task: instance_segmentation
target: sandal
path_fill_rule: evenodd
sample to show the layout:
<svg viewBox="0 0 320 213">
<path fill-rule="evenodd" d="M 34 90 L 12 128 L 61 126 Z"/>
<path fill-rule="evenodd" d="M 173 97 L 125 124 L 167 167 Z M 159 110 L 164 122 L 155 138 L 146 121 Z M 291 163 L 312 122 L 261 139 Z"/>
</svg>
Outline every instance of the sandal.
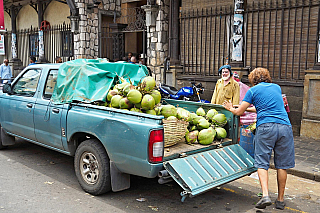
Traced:
<svg viewBox="0 0 320 213">
<path fill-rule="evenodd" d="M 286 204 L 284 201 L 279 201 L 277 200 L 275 201 L 276 209 L 280 209 L 283 210 L 285 208 Z"/>
<path fill-rule="evenodd" d="M 255 205 L 256 208 L 260 209 L 264 209 L 267 207 L 265 206 L 270 206 L 272 204 L 271 200 L 269 196 L 265 196 L 261 198 L 259 202 Z"/>
</svg>

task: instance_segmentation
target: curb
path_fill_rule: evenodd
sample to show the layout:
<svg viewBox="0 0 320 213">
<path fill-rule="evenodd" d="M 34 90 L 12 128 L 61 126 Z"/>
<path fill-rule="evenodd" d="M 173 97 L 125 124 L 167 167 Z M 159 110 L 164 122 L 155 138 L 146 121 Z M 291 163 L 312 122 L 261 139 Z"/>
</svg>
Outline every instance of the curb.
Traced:
<svg viewBox="0 0 320 213">
<path fill-rule="evenodd" d="M 304 178 L 315 181 L 320 182 L 320 174 L 316 173 L 312 173 L 303 171 L 297 170 L 293 168 L 291 169 L 287 169 L 287 173 L 289 174 L 303 178 Z M 273 164 L 270 164 L 270 168 L 272 169 L 276 169 Z"/>
</svg>

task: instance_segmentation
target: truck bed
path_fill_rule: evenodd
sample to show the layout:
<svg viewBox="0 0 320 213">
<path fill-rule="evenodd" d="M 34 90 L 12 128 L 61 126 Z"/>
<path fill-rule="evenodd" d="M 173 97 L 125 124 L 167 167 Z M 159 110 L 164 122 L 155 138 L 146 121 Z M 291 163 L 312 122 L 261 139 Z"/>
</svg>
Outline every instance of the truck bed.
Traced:
<svg viewBox="0 0 320 213">
<path fill-rule="evenodd" d="M 197 150 L 211 149 L 215 148 L 220 145 L 224 143 L 229 141 L 231 142 L 232 140 L 228 138 L 226 138 L 221 141 L 216 141 L 218 140 L 213 141 L 213 143 L 209 145 L 202 145 L 198 143 L 192 144 L 191 145 L 186 143 L 185 141 L 182 141 L 172 146 L 164 148 L 164 158 L 166 159 L 174 157 L 177 155 L 179 155 L 182 153 L 193 152 L 197 152 Z"/>
</svg>

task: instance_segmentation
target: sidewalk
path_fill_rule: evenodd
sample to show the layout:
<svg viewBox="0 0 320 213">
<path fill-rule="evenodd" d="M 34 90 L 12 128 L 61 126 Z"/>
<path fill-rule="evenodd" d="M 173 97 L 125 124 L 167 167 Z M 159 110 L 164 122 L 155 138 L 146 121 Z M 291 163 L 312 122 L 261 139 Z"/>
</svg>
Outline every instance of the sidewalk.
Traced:
<svg viewBox="0 0 320 213">
<path fill-rule="evenodd" d="M 295 147 L 295 162 L 296 164 L 294 168 L 290 169 L 287 170 L 288 174 L 290 174 L 301 177 L 320 182 L 320 141 L 308 138 L 300 137 L 294 137 Z M 271 163 L 269 167 L 274 168 L 273 159 L 271 159 Z"/>
</svg>

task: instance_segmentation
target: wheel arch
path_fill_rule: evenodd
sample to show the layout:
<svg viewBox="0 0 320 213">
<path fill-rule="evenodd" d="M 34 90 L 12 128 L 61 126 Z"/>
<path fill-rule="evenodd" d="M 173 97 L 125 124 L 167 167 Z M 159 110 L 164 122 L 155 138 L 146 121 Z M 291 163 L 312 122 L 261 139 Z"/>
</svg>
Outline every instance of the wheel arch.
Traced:
<svg viewBox="0 0 320 213">
<path fill-rule="evenodd" d="M 86 140 L 91 139 L 95 139 L 99 141 L 105 149 L 108 155 L 106 148 L 98 137 L 93 134 L 85 132 L 75 132 L 70 138 L 68 142 L 68 149 L 70 153 L 71 156 L 74 156 L 76 151 L 76 150 L 80 144 Z"/>
</svg>

